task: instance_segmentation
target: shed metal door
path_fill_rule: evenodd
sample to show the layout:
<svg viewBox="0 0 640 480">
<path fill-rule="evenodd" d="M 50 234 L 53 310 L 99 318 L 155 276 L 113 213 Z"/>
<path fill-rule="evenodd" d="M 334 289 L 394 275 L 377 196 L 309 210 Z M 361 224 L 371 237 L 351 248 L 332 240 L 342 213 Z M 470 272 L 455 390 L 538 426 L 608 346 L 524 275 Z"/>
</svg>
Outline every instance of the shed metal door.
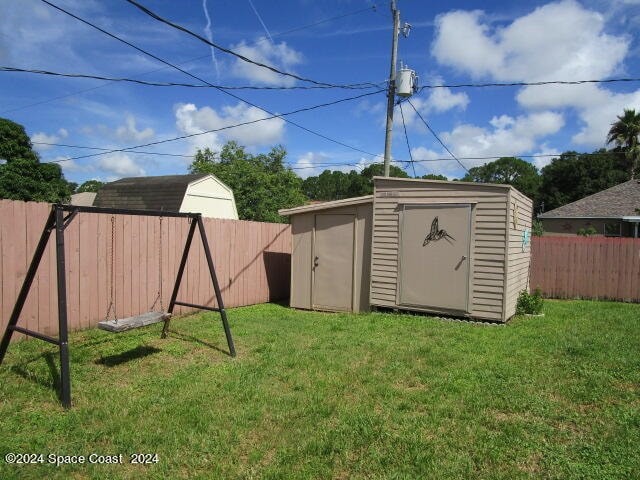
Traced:
<svg viewBox="0 0 640 480">
<path fill-rule="evenodd" d="M 321 214 L 315 216 L 315 227 L 312 304 L 314 309 L 329 310 L 352 311 L 353 301 L 354 232 L 355 215 L 337 214 Z"/>
<path fill-rule="evenodd" d="M 442 310 L 468 311 L 469 270 L 471 214 L 471 206 L 467 204 L 457 205 L 404 205 L 400 219 L 399 272 L 398 301 L 400 305 L 414 306 Z"/>
</svg>

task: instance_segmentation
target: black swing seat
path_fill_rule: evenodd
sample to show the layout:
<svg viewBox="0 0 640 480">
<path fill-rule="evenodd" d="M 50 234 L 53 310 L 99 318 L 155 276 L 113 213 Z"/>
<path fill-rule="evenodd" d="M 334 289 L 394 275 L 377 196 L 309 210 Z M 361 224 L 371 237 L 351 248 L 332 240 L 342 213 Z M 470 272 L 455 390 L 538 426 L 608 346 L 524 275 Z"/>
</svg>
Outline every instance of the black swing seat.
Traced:
<svg viewBox="0 0 640 480">
<path fill-rule="evenodd" d="M 171 314 L 164 312 L 149 312 L 140 315 L 116 320 L 106 320 L 98 323 L 98 328 L 104 330 L 114 333 L 118 333 L 146 326 L 165 321 L 171 317 Z"/>
</svg>

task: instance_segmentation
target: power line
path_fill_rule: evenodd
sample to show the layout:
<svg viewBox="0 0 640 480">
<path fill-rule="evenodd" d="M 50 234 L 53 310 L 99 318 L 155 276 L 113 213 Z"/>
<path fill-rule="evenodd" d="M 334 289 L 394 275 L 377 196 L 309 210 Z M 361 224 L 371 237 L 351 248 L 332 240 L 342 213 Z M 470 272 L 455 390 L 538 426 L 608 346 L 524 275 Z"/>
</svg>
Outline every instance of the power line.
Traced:
<svg viewBox="0 0 640 480">
<path fill-rule="evenodd" d="M 307 29 L 325 23 L 367 11 L 371 9 L 375 12 L 377 7 L 375 4 L 370 7 L 357 10 L 333 17 L 323 19 L 319 21 L 274 34 L 271 36 L 274 38 L 280 37 L 297 31 Z M 14 108 L 0 111 L 2 114 L 16 111 L 48 103 L 80 94 L 103 88 L 110 85 L 110 83 L 100 85 L 68 94 L 62 95 Z M 187 63 L 205 58 L 209 58 L 209 54 L 196 57 L 185 61 L 181 64 Z M 145 75 L 162 71 L 169 67 L 164 67 L 142 73 L 141 75 Z M 264 89 L 276 89 L 280 87 L 260 87 Z M 300 87 L 301 88 L 317 88 L 312 86 Z M 261 38 L 259 41 L 265 39 Z"/>
<path fill-rule="evenodd" d="M 338 87 L 314 85 L 312 86 L 307 85 L 289 86 L 232 86 L 182 83 L 176 82 L 162 82 L 148 81 L 137 79 L 108 77 L 89 74 L 70 73 L 54 72 L 45 70 L 17 68 L 17 67 L 0 66 L 0 71 L 7 72 L 27 73 L 51 76 L 55 76 L 71 78 L 78 78 L 100 80 L 112 82 L 123 82 L 134 83 L 147 86 L 168 87 L 209 88 L 228 90 L 293 90 L 298 89 L 302 90 L 315 89 L 330 89 Z"/>
<path fill-rule="evenodd" d="M 112 149 L 107 148 L 84 146 L 75 145 L 71 144 L 65 144 L 50 142 L 36 142 L 32 141 L 31 143 L 34 145 L 38 145 L 55 146 L 60 147 L 82 149 L 95 150 L 107 152 L 111 152 Z M 194 157 L 192 155 L 174 154 L 170 153 L 127 150 L 129 153 L 149 155 L 166 156 L 175 157 L 190 158 Z M 64 159 L 59 161 L 65 161 Z"/>
<path fill-rule="evenodd" d="M 110 150 L 106 149 L 99 153 L 79 156 L 58 160 L 58 162 L 81 159 L 105 155 L 112 153 L 130 151 L 134 149 L 157 145 L 202 135 L 210 133 L 214 133 L 242 126 L 244 126 L 276 118 L 286 119 L 282 117 L 326 107 L 376 94 L 382 93 L 384 90 L 366 93 L 356 96 L 345 98 L 334 101 L 298 109 L 293 111 L 281 114 L 274 114 L 268 117 L 239 123 L 196 133 L 179 136 L 134 146 Z M 317 132 L 313 133 L 332 142 L 359 152 L 375 157 L 380 155 L 371 153 L 323 135 Z M 305 129 L 307 127 L 300 127 Z"/>
<path fill-rule="evenodd" d="M 483 83 L 475 84 L 473 83 L 461 84 L 426 85 L 419 88 L 419 93 L 426 89 L 451 88 L 474 88 L 497 87 L 537 86 L 552 85 L 569 85 L 592 84 L 608 83 L 629 82 L 639 82 L 640 78 L 613 78 L 615 79 L 593 80 L 586 80 L 564 81 L 559 80 L 532 82 L 491 83 Z"/>
<path fill-rule="evenodd" d="M 452 158 L 456 160 L 461 167 L 468 173 L 469 171 L 465 166 L 449 149 L 439 137 L 422 116 L 413 104 L 412 104 L 408 98 L 407 101 L 416 113 L 421 120 L 436 139 L 446 151 L 450 154 Z"/>
<path fill-rule="evenodd" d="M 210 41 L 206 38 L 182 26 L 164 18 L 134 0 L 125 0 L 152 18 L 171 27 L 179 30 L 197 39 L 206 44 L 223 52 L 231 55 L 243 61 L 266 69 L 278 74 L 317 85 L 335 88 L 357 89 L 360 88 L 375 88 L 376 85 L 366 83 L 362 84 L 340 85 L 317 81 L 309 78 L 304 77 L 288 72 L 283 71 L 277 68 L 267 64 L 253 60 L 241 54 Z"/>
<path fill-rule="evenodd" d="M 413 157 L 409 141 L 406 125 L 402 107 L 402 103 L 398 103 L 400 110 L 403 127 L 407 146 L 410 158 L 411 165 L 413 170 L 414 178 L 416 177 L 415 164 L 413 160 Z"/>
<path fill-rule="evenodd" d="M 70 16 L 131 47 L 142 53 L 199 81 L 215 88 L 219 91 L 246 104 L 265 112 L 273 118 L 281 118 L 286 122 L 302 130 L 331 142 L 344 146 L 353 150 L 373 156 L 377 155 L 347 144 L 310 129 L 291 120 L 284 118 L 284 114 L 276 114 L 245 99 L 231 92 L 216 87 L 207 81 L 165 60 L 131 43 L 64 9 L 46 0 L 40 0 L 43 2 Z M 377 91 L 350 98 L 351 99 L 360 98 L 372 94 L 381 93 Z M 245 124 L 255 123 L 262 120 L 247 122 Z M 340 103 L 340 101 L 336 101 L 325 105 Z M 233 127 L 225 127 L 219 130 L 222 130 Z M 291 112 L 286 115 L 288 115 L 299 112 Z M 152 144 L 164 143 L 164 141 L 154 143 Z M 301 109 L 298 111 L 304 111 L 308 109 Z M 169 142 L 174 140 L 165 140 Z M 121 149 L 116 151 L 125 151 Z"/>
<path fill-rule="evenodd" d="M 0 66 L 0 71 L 8 72 L 27 73 L 52 76 L 101 80 L 111 82 L 129 82 L 148 86 L 202 88 L 217 88 L 225 90 L 289 90 L 324 89 L 345 88 L 340 85 L 305 85 L 283 86 L 215 85 L 206 85 L 175 82 L 163 82 L 147 81 L 139 79 L 106 77 L 98 75 L 73 73 L 54 72 L 45 70 L 20 68 L 16 67 Z M 577 85 L 591 83 L 640 82 L 640 78 L 616 78 L 618 79 L 595 80 L 557 81 L 508 83 L 437 85 L 426 85 L 419 88 L 419 94 L 426 89 L 451 88 L 471 88 L 494 87 L 533 86 L 558 85 Z M 361 87 L 368 88 L 381 85 L 387 82 L 380 82 L 376 84 L 369 82 L 370 87 Z"/>
</svg>

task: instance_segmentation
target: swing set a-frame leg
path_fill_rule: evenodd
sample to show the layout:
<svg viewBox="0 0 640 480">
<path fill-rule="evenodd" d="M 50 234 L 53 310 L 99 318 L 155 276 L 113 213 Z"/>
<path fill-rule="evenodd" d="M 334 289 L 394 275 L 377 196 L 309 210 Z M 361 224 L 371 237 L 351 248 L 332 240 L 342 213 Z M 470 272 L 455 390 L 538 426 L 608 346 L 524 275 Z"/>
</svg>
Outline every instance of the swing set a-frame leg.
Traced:
<svg viewBox="0 0 640 480">
<path fill-rule="evenodd" d="M 2 364 L 14 331 L 54 344 L 59 347 L 60 365 L 60 399 L 64 408 L 68 409 L 71 405 L 70 372 L 68 346 L 68 330 L 66 300 L 66 282 L 65 271 L 64 238 L 65 221 L 63 208 L 56 204 L 52 209 L 46 223 L 17 299 L 0 345 L 0 364 Z M 57 280 L 58 294 L 59 336 L 56 338 L 36 332 L 17 326 L 18 320 L 48 243 L 51 232 L 55 227 L 56 233 Z"/>
<path fill-rule="evenodd" d="M 227 317 L 213 262 L 211 253 L 201 215 L 198 215 L 192 219 L 181 260 L 168 309 L 169 316 L 165 321 L 164 327 L 162 333 L 162 338 L 166 338 L 168 332 L 170 319 L 175 305 L 179 305 L 194 308 L 219 312 L 225 333 L 230 356 L 235 357 L 236 352 Z M 197 224 L 199 231 L 211 279 L 216 297 L 217 307 L 211 307 L 182 302 L 177 300 L 177 296 L 183 276 L 192 242 L 195 230 Z"/>
</svg>

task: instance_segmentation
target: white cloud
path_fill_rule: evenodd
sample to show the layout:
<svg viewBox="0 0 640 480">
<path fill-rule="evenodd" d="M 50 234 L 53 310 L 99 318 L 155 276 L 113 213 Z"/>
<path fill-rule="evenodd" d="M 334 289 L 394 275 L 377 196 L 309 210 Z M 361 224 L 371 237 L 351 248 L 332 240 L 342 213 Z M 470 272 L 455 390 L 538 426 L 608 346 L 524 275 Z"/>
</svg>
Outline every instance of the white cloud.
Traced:
<svg viewBox="0 0 640 480">
<path fill-rule="evenodd" d="M 265 112 L 257 108 L 240 103 L 234 106 L 223 106 L 219 112 L 208 106 L 198 108 L 193 104 L 176 104 L 175 111 L 177 128 L 184 134 L 194 134 L 226 127 L 241 123 L 250 122 L 269 117 Z M 190 141 L 193 147 L 208 147 L 218 151 L 225 140 L 234 140 L 247 147 L 271 145 L 280 141 L 284 134 L 285 122 L 279 117 L 268 120 L 192 137 Z"/>
<path fill-rule="evenodd" d="M 434 113 L 442 113 L 454 109 L 464 111 L 469 103 L 469 98 L 467 94 L 463 92 L 459 93 L 452 93 L 449 88 L 437 88 L 432 90 L 427 98 L 423 99 L 419 97 L 411 98 L 410 100 L 413 107 L 407 103 L 402 107 L 402 116 L 397 106 L 396 108 L 394 122 L 398 128 L 404 115 L 405 126 L 416 128 L 417 130 L 426 132 L 426 128 L 422 122 L 418 117 L 414 108 L 424 117 Z M 387 117 L 381 117 L 382 125 Z"/>
<path fill-rule="evenodd" d="M 432 52 L 441 64 L 448 65 L 477 77 L 488 76 L 501 80 L 565 80 L 601 78 L 615 72 L 620 66 L 629 48 L 630 41 L 627 37 L 607 35 L 604 31 L 605 21 L 601 14 L 584 8 L 574 0 L 566 0 L 541 6 L 529 14 L 517 19 L 503 29 L 494 29 L 483 21 L 484 12 L 476 11 L 470 12 L 456 11 L 439 16 L 437 20 L 437 32 Z"/>
<path fill-rule="evenodd" d="M 534 87 L 525 88 L 518 94 L 517 99 L 520 104 L 530 109 L 561 107 L 574 107 L 578 112 L 583 125 L 579 132 L 573 136 L 572 141 L 578 145 L 593 147 L 604 146 L 606 139 L 606 135 L 617 115 L 621 114 L 624 108 L 640 109 L 640 90 L 630 93 L 616 93 L 592 84 L 568 87 L 564 86 L 551 86 L 541 89 Z"/>
<path fill-rule="evenodd" d="M 317 175 L 329 167 L 323 166 L 317 166 L 319 163 L 326 164 L 330 158 L 329 155 L 319 152 L 307 152 L 304 154 L 299 156 L 296 162 L 293 166 L 294 170 L 300 177 L 305 178 Z"/>
<path fill-rule="evenodd" d="M 126 153 L 120 152 L 107 155 L 100 159 L 97 164 L 98 168 L 121 177 L 141 176 L 145 175 L 145 170 L 141 167 L 130 157 Z"/>
<path fill-rule="evenodd" d="M 287 72 L 293 73 L 290 69 L 303 62 L 303 55 L 283 42 L 279 43 L 273 43 L 262 37 L 252 44 L 249 44 L 244 41 L 232 46 L 231 49 L 244 56 L 254 61 L 273 66 Z M 270 70 L 247 62 L 237 58 L 232 65 L 230 72 L 236 77 L 248 80 L 253 83 L 275 86 L 290 86 L 295 84 L 295 80 L 291 77 L 281 75 Z"/>
<path fill-rule="evenodd" d="M 305 178 L 312 176 L 317 176 L 326 170 L 339 171 L 346 173 L 353 170 L 360 171 L 367 166 L 375 162 L 374 159 L 362 157 L 355 163 L 340 160 L 335 156 L 321 152 L 307 152 L 297 157 L 299 158 L 293 166 L 294 170 L 300 177 Z"/>
<path fill-rule="evenodd" d="M 386 102 L 373 102 L 368 99 L 364 99 L 357 104 L 352 113 L 357 117 L 362 117 L 377 116 L 383 114 L 386 110 Z"/>
<path fill-rule="evenodd" d="M 53 145 L 47 145 L 53 143 L 58 143 L 62 139 L 68 137 L 68 132 L 65 128 L 60 128 L 57 133 L 49 135 L 43 132 L 39 132 L 35 134 L 31 137 L 31 140 L 35 149 L 39 151 L 44 151 L 49 149 L 53 147 Z"/>
<path fill-rule="evenodd" d="M 456 127 L 450 132 L 446 132 L 441 135 L 444 142 L 458 157 L 473 157 L 495 155 L 516 155 L 530 151 L 537 147 L 536 143 L 538 139 L 557 132 L 564 126 L 563 116 L 555 112 L 545 111 L 514 118 L 506 116 L 495 117 L 490 121 L 492 128 L 490 129 L 468 124 L 463 124 Z M 473 166 L 484 163 L 475 161 Z"/>
<path fill-rule="evenodd" d="M 81 165 L 76 162 L 68 157 L 57 157 L 52 160 L 59 164 L 62 169 L 64 174 L 76 173 L 81 172 L 88 172 L 93 170 L 93 167 L 88 165 Z"/>
<path fill-rule="evenodd" d="M 552 159 L 561 155 L 560 151 L 554 148 L 549 147 L 545 144 L 540 145 L 540 150 L 534 153 L 534 157 L 532 163 L 540 170 L 547 165 L 551 163 Z"/>
<path fill-rule="evenodd" d="M 155 133 L 153 129 L 149 127 L 143 130 L 138 130 L 136 127 L 136 119 L 132 114 L 126 115 L 125 124 L 117 127 L 115 133 L 118 139 L 124 142 L 144 142 L 154 137 Z"/>
<path fill-rule="evenodd" d="M 467 94 L 463 92 L 459 93 L 452 93 L 449 88 L 436 88 L 438 89 L 433 89 L 427 100 L 426 104 L 428 108 L 428 110 L 440 113 L 456 108 L 456 109 L 465 110 L 469 103 L 469 98 Z"/>
<path fill-rule="evenodd" d="M 631 40 L 628 36 L 610 35 L 605 32 L 606 20 L 602 14 L 585 8 L 573 0 L 564 0 L 542 6 L 512 22 L 504 28 L 493 28 L 481 11 L 456 11 L 439 16 L 437 20 L 437 31 L 432 52 L 439 62 L 476 77 L 490 77 L 499 81 L 537 81 L 599 79 L 614 75 L 622 71 L 624 58 L 628 54 Z M 610 125 L 624 108 L 638 108 L 640 104 L 640 90 L 625 94 L 615 93 L 601 86 L 587 85 L 527 87 L 519 91 L 516 98 L 520 105 L 528 109 L 541 110 L 575 109 L 582 124 L 571 140 L 578 145 L 592 147 L 603 146 Z"/>
<path fill-rule="evenodd" d="M 438 174 L 446 176 L 449 180 L 461 176 L 461 168 L 458 163 L 445 152 L 437 152 L 422 146 L 412 148 L 412 156 L 415 161 L 416 171 L 418 176 L 426 174 Z"/>
</svg>

